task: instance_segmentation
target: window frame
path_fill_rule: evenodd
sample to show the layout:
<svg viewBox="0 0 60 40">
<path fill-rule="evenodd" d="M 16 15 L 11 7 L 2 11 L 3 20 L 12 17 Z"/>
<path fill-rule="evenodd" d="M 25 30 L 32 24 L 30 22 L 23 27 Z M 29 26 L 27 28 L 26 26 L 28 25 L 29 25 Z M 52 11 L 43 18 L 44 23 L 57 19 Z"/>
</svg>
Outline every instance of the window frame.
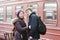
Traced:
<svg viewBox="0 0 60 40">
<path fill-rule="evenodd" d="M 23 5 L 17 4 L 15 7 L 15 15 L 16 13 L 17 12 L 20 10 L 23 10 Z M 21 7 L 18 11 L 17 6 L 21 6 L 22 8 Z"/>
<path fill-rule="evenodd" d="M 38 10 L 39 5 L 36 3 L 31 3 L 27 5 L 27 8 L 32 8 L 34 10 L 36 10 L 37 9 L 36 13 L 38 16 Z M 37 5 L 38 6 L 34 9 L 33 8 L 34 8 L 33 5 Z M 29 7 L 29 5 L 32 5 L 32 7 Z M 33 12 L 34 12 L 34 11 L 33 10 Z"/>
<path fill-rule="evenodd" d="M 2 15 L 3 17 L 0 18 L 2 21 L 0 21 L 0 23 L 3 23 L 4 22 L 4 7 L 0 6 L 2 9 Z"/>
<path fill-rule="evenodd" d="M 58 24 L 58 3 L 54 1 L 57 5 L 57 10 L 56 15 L 57 13 L 57 19 L 55 20 L 54 19 L 50 20 L 50 21 L 54 21 L 57 23 L 53 24 L 53 22 L 49 24 L 48 25 L 45 21 L 46 19 L 44 18 L 45 16 L 45 12 L 44 14 L 45 10 L 44 12 L 45 7 L 44 9 L 45 5 L 44 7 L 45 3 L 49 3 L 48 2 L 44 2 L 43 5 L 43 18 L 44 23 L 48 26 L 57 26 Z M 55 18 L 53 16 L 54 16 L 54 12 L 53 14 L 52 18 Z M 50 3 L 52 3 L 51 1 Z M 54 11 L 54 10 L 53 9 L 53 11 Z"/>
<path fill-rule="evenodd" d="M 9 23 L 10 22 L 11 24 L 13 18 L 12 12 L 13 14 L 13 9 L 12 11 L 13 6 L 11 5 L 7 5 L 9 6 L 6 6 L 6 22 Z M 7 10 L 8 7 L 11 7 L 10 11 L 11 9 L 11 20 L 10 18 L 11 21 L 7 21 L 9 18 L 7 18 L 8 13 Z"/>
</svg>

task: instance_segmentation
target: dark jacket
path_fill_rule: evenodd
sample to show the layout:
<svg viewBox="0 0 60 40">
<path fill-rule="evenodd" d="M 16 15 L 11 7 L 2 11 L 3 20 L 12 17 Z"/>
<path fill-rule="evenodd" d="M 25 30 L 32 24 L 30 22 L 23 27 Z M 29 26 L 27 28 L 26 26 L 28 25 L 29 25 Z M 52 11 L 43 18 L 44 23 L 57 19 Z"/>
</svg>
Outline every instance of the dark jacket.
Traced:
<svg viewBox="0 0 60 40">
<path fill-rule="evenodd" d="M 29 23 L 27 24 L 31 25 L 31 28 L 28 32 L 28 36 L 32 36 L 34 38 L 39 38 L 39 35 L 37 29 L 38 23 L 37 18 L 38 20 L 37 16 L 38 17 L 35 12 L 32 12 L 30 16 L 29 17 Z"/>
<path fill-rule="evenodd" d="M 26 29 L 27 31 L 26 25 L 24 21 L 25 20 L 19 19 L 14 23 L 14 25 L 16 30 L 15 35 L 15 40 L 27 40 L 27 34 Z M 22 35 L 22 36 L 21 37 L 21 35 Z"/>
</svg>

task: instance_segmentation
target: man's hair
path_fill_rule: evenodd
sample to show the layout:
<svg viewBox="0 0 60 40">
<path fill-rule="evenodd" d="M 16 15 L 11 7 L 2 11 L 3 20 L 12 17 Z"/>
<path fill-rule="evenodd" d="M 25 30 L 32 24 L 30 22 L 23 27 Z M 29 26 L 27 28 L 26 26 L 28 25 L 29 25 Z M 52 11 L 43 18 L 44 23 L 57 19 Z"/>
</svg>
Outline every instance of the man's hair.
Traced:
<svg viewBox="0 0 60 40">
<path fill-rule="evenodd" d="M 26 10 L 26 11 L 30 10 L 31 12 L 32 10 L 33 9 L 29 8 L 27 9 Z"/>
</svg>

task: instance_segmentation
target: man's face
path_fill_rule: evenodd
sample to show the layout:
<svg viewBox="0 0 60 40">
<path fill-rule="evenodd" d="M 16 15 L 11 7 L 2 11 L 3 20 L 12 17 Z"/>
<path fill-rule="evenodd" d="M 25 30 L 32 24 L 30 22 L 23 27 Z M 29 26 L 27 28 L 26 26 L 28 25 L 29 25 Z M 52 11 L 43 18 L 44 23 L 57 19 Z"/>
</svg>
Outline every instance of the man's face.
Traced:
<svg viewBox="0 0 60 40">
<path fill-rule="evenodd" d="M 28 10 L 25 12 L 29 15 L 32 13 L 30 12 L 32 11 Z"/>
</svg>

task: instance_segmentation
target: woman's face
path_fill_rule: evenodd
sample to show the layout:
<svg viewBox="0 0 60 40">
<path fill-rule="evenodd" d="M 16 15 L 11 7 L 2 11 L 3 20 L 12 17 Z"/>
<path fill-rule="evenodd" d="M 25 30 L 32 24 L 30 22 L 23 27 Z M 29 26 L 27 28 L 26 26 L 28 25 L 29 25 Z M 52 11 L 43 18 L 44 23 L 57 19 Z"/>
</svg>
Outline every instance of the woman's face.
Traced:
<svg viewBox="0 0 60 40">
<path fill-rule="evenodd" d="M 24 18 L 24 13 L 22 12 L 20 12 L 19 15 L 20 18 Z"/>
</svg>

